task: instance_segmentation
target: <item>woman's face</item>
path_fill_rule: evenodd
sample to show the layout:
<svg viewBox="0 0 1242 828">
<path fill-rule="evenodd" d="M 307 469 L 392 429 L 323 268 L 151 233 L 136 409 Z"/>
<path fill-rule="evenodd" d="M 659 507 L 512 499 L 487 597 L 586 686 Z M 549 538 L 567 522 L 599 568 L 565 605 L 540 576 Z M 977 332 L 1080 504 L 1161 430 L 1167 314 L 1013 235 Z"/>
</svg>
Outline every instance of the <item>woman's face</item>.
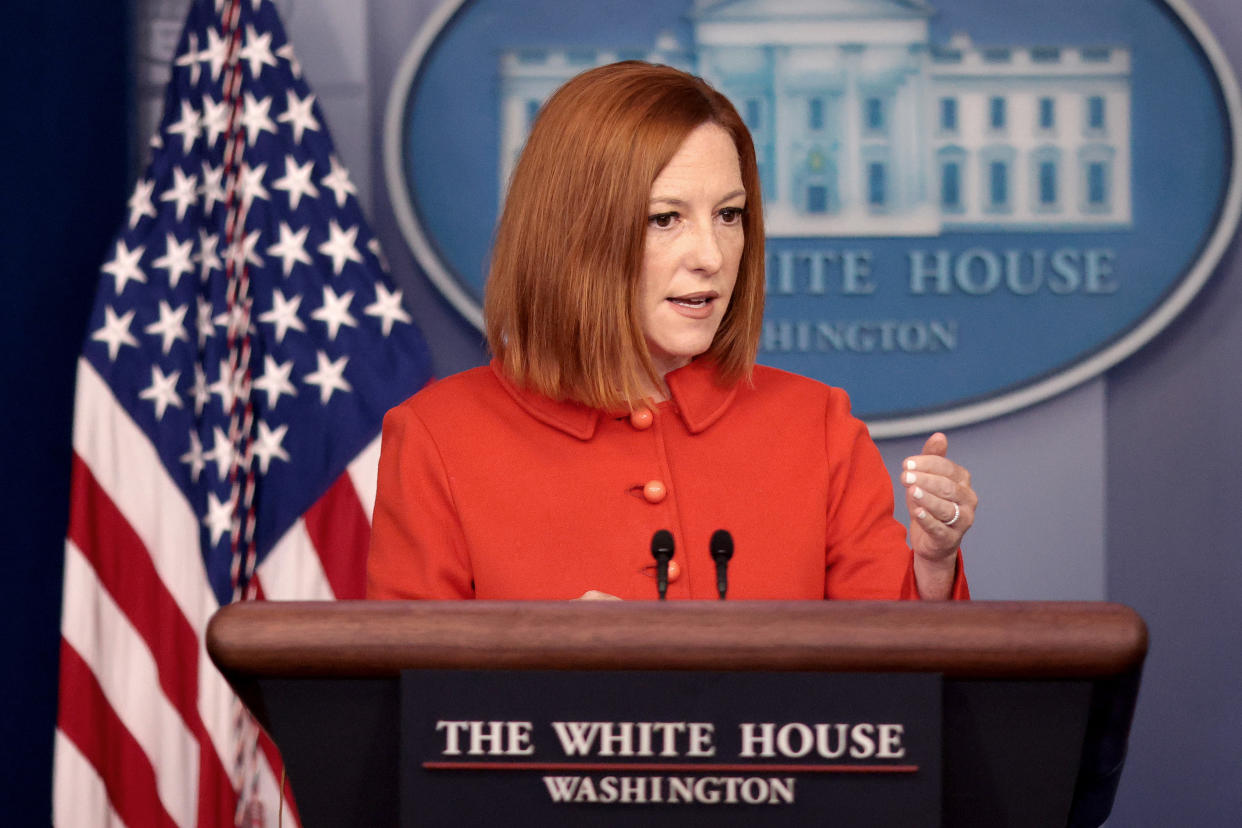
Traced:
<svg viewBox="0 0 1242 828">
<path fill-rule="evenodd" d="M 743 216 L 746 199 L 737 151 L 729 134 L 717 124 L 705 123 L 691 132 L 652 184 L 649 213 L 637 301 L 642 330 L 655 367 L 661 376 L 684 365 L 709 349 L 727 308 L 736 281 L 744 241 Z"/>
</svg>

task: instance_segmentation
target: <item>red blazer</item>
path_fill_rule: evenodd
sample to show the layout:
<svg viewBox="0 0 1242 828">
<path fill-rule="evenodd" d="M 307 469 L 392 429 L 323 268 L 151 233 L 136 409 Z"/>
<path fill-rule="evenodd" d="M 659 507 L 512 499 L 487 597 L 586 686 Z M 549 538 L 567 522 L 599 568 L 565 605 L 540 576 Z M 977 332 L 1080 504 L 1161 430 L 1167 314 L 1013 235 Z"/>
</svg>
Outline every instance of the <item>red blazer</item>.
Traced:
<svg viewBox="0 0 1242 828">
<path fill-rule="evenodd" d="M 656 598 L 651 536 L 665 528 L 675 537 L 678 574 L 669 585 L 668 598 L 716 598 L 716 576 L 708 540 L 716 529 L 728 529 L 736 548 L 729 569 L 729 599 L 881 599 L 918 598 L 905 528 L 894 519 L 892 484 L 864 424 L 850 416 L 845 392 L 783 371 L 756 366 L 753 385 L 718 386 L 711 363 L 700 360 L 667 376 L 672 399 L 655 407 L 649 417 L 605 413 L 573 403 L 559 403 L 513 386 L 491 365 L 438 381 L 389 412 L 385 418 L 368 572 L 369 598 L 571 599 L 592 588 L 626 599 Z M 959 558 L 954 598 L 969 597 Z"/>
</svg>

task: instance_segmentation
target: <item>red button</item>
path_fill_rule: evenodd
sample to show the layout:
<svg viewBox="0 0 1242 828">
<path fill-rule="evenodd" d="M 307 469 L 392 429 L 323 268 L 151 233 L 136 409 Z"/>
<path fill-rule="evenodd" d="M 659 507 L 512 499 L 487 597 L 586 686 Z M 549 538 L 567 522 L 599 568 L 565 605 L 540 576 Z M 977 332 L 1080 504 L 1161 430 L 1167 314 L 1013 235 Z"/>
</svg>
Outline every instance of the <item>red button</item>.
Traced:
<svg viewBox="0 0 1242 828">
<path fill-rule="evenodd" d="M 644 430 L 650 427 L 653 422 L 653 414 L 651 410 L 647 408 L 641 408 L 632 412 L 630 416 L 630 421 L 633 427 L 640 430 Z"/>
<path fill-rule="evenodd" d="M 666 497 L 667 491 L 665 485 L 662 481 L 656 480 L 651 480 L 643 486 L 643 496 L 648 502 L 653 504 L 661 502 Z"/>
<path fill-rule="evenodd" d="M 679 577 L 681 568 L 676 560 L 670 560 L 668 567 L 668 579 L 670 583 L 676 581 Z"/>
</svg>

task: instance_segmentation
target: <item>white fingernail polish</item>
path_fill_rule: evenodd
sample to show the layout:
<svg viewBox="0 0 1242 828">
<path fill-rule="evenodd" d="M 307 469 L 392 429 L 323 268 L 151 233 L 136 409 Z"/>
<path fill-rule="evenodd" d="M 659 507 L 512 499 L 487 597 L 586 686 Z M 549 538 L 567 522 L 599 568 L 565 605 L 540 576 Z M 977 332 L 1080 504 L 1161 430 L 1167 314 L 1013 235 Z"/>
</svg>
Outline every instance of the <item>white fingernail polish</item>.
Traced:
<svg viewBox="0 0 1242 828">
<path fill-rule="evenodd" d="M 924 496 L 924 492 L 920 487 L 916 487 L 912 492 L 914 499 L 920 499 Z"/>
<path fill-rule="evenodd" d="M 905 476 L 905 482 L 908 484 L 913 484 L 916 480 L 916 476 L 912 473 L 908 472 Z"/>
<path fill-rule="evenodd" d="M 916 462 L 913 460 L 906 460 L 906 468 L 910 470 L 916 470 Z"/>
<path fill-rule="evenodd" d="M 920 509 L 916 514 L 917 518 L 921 520 L 926 518 L 927 514 L 925 510 Z"/>
</svg>

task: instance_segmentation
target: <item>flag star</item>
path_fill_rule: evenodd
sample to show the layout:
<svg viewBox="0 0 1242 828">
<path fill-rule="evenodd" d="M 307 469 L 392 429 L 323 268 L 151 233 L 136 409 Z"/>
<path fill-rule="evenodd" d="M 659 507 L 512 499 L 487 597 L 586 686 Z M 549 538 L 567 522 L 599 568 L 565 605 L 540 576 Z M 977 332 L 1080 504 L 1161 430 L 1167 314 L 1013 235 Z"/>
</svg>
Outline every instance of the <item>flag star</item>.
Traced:
<svg viewBox="0 0 1242 828">
<path fill-rule="evenodd" d="M 216 202 L 224 203 L 226 195 L 222 185 L 223 167 L 215 167 L 205 162 L 202 166 L 203 172 L 201 185 L 198 191 L 204 198 L 203 212 L 205 217 L 209 217 Z"/>
<path fill-rule="evenodd" d="M 267 163 L 263 163 L 253 168 L 244 162 L 241 167 L 238 185 L 241 201 L 244 207 L 248 208 L 253 199 L 259 199 L 270 200 L 270 195 L 263 183 L 267 168 Z"/>
<path fill-rule="evenodd" d="M 248 62 L 252 79 L 259 79 L 264 65 L 277 66 L 277 62 L 271 50 L 271 43 L 272 35 L 269 31 L 259 35 L 253 25 L 248 24 L 246 28 L 246 44 L 239 52 L 240 59 Z"/>
<path fill-rule="evenodd" d="M 276 134 L 276 126 L 269 116 L 269 112 L 272 101 L 271 96 L 258 100 L 249 92 L 245 92 L 241 122 L 247 133 L 247 145 L 253 147 L 260 134 L 264 131 Z"/>
<path fill-rule="evenodd" d="M 214 318 L 214 324 L 225 329 L 227 334 L 234 337 L 242 335 L 243 330 L 253 334 L 254 329 L 250 321 L 250 308 L 252 304 L 252 300 L 248 298 L 245 302 L 237 302 Z"/>
<path fill-rule="evenodd" d="M 377 237 L 372 237 L 367 244 L 367 248 L 377 259 L 382 269 L 389 270 L 388 263 L 382 249 L 381 243 Z"/>
<path fill-rule="evenodd" d="M 182 135 L 182 154 L 188 154 L 191 148 L 201 134 L 201 122 L 199 114 L 188 101 L 182 100 L 181 105 L 181 112 L 179 120 L 170 125 L 167 129 L 169 133 Z"/>
<path fill-rule="evenodd" d="M 175 180 L 173 185 L 161 195 L 160 200 L 166 202 L 176 201 L 176 214 L 178 222 L 182 220 L 187 209 L 197 201 L 197 176 L 184 173 L 179 167 L 174 167 L 173 171 Z"/>
<path fill-rule="evenodd" d="M 346 199 L 349 194 L 356 194 L 356 189 L 350 180 L 348 171 L 333 154 L 330 158 L 331 169 L 330 173 L 321 179 L 321 184 L 334 192 L 336 204 L 339 208 L 344 205 Z"/>
<path fill-rule="evenodd" d="M 227 61 L 228 42 L 219 35 L 213 26 L 207 27 L 208 45 L 198 52 L 199 60 L 210 64 L 212 81 L 217 80 L 224 65 Z"/>
<path fill-rule="evenodd" d="M 295 78 L 300 77 L 302 73 L 300 64 L 296 57 L 291 43 L 287 43 L 276 51 L 276 55 L 286 60 L 289 64 L 290 70 Z"/>
<path fill-rule="evenodd" d="M 281 459 L 286 462 L 291 461 L 288 452 L 280 445 L 288 430 L 288 424 L 283 424 L 272 431 L 261 419 L 257 424 L 259 434 L 252 444 L 251 449 L 258 458 L 261 472 L 266 474 L 273 458 Z"/>
<path fill-rule="evenodd" d="M 230 361 L 223 358 L 220 362 L 220 371 L 218 379 L 214 382 L 207 386 L 211 393 L 219 395 L 223 412 L 229 414 L 232 408 L 238 387 L 238 382 L 234 374 Z"/>
<path fill-rule="evenodd" d="M 131 230 L 136 226 L 143 216 L 156 217 L 156 211 L 151 200 L 154 188 L 156 182 L 146 179 L 142 179 L 137 182 L 133 193 L 128 201 L 129 213 L 128 225 Z"/>
<path fill-rule="evenodd" d="M 211 339 L 211 335 L 216 333 L 215 327 L 211 325 L 211 300 L 201 296 L 196 298 L 199 302 L 199 323 L 197 323 L 197 330 L 199 330 L 199 351 L 205 345 L 207 340 Z"/>
<path fill-rule="evenodd" d="M 282 221 L 279 226 L 279 233 L 280 237 L 278 243 L 268 248 L 267 254 L 280 257 L 282 261 L 282 272 L 285 277 L 289 276 L 295 263 L 300 262 L 310 266 L 313 262 L 310 256 L 305 250 L 305 243 L 310 227 L 304 227 L 295 233 L 288 224 Z"/>
<path fill-rule="evenodd" d="M 182 305 L 174 311 L 167 301 L 160 299 L 159 304 L 159 320 L 145 327 L 144 331 L 149 334 L 162 336 L 162 350 L 165 355 L 169 353 L 172 346 L 177 340 L 189 341 L 184 326 L 184 320 L 189 304 Z"/>
<path fill-rule="evenodd" d="M 190 450 L 179 458 L 180 462 L 189 464 L 192 483 L 197 483 L 199 477 L 205 466 L 206 462 L 201 441 L 196 431 L 190 430 Z"/>
<path fill-rule="evenodd" d="M 195 401 L 195 412 L 196 416 L 201 415 L 203 408 L 209 400 L 210 396 L 210 392 L 206 383 L 206 376 L 201 363 L 196 362 L 194 367 L 195 369 L 195 378 L 191 391 Z M 197 444 L 197 435 L 193 434 L 193 439 Z"/>
<path fill-rule="evenodd" d="M 242 264 L 248 264 L 259 268 L 264 264 L 262 259 L 255 250 L 261 233 L 261 230 L 254 230 L 240 238 L 228 251 L 228 258 L 236 270 L 240 270 Z"/>
<path fill-rule="evenodd" d="M 281 394 L 296 396 L 296 390 L 289 379 L 294 365 L 293 359 L 279 364 L 271 355 L 264 355 L 264 374 L 253 381 L 252 387 L 266 393 L 268 398 L 268 409 L 275 407 L 279 401 Z"/>
<path fill-rule="evenodd" d="M 115 361 L 120 348 L 124 345 L 137 347 L 138 343 L 128 329 L 136 312 L 132 309 L 118 317 L 111 306 L 105 306 L 105 321 L 103 326 L 91 335 L 92 340 L 102 342 L 107 345 L 110 361 Z"/>
<path fill-rule="evenodd" d="M 376 301 L 365 308 L 363 313 L 380 319 L 382 332 L 385 337 L 389 335 L 395 321 L 410 323 L 411 319 L 407 312 L 402 308 L 402 290 L 391 291 L 382 283 L 376 282 Z"/>
<path fill-rule="evenodd" d="M 118 296 L 122 294 L 129 281 L 135 281 L 141 283 L 147 283 L 146 276 L 139 266 L 139 262 L 145 251 L 145 246 L 139 246 L 131 251 L 123 240 L 117 240 L 115 255 L 109 262 L 102 266 L 101 270 L 115 278 L 115 291 Z"/>
<path fill-rule="evenodd" d="M 152 365 L 151 385 L 139 393 L 139 398 L 152 401 L 155 407 L 156 421 L 160 421 L 168 406 L 171 405 L 178 408 L 182 407 L 182 401 L 176 390 L 176 384 L 180 376 L 180 371 L 174 371 L 166 377 L 158 365 Z"/>
<path fill-rule="evenodd" d="M 357 225 L 346 230 L 342 230 L 336 220 L 332 219 L 329 226 L 329 240 L 318 247 L 319 252 L 331 258 L 333 262 L 333 274 L 340 276 L 346 261 L 361 263 L 362 258 L 356 247 Z"/>
<path fill-rule="evenodd" d="M 213 148 L 220 135 L 226 132 L 228 127 L 228 106 L 226 102 L 217 102 L 210 97 L 204 97 L 203 104 L 203 110 L 201 118 L 202 127 L 207 132 L 207 149 Z"/>
<path fill-rule="evenodd" d="M 235 505 L 235 497 L 231 497 L 226 501 L 222 501 L 212 492 L 208 492 L 208 511 L 202 522 L 207 526 L 213 546 L 219 543 L 220 539 L 230 530 L 232 524 Z"/>
<path fill-rule="evenodd" d="M 281 123 L 289 123 L 293 132 L 295 144 L 301 144 L 304 130 L 319 131 L 321 126 L 312 111 L 315 100 L 314 94 L 308 94 L 306 98 L 299 98 L 291 88 L 287 93 L 287 102 L 285 111 L 276 120 Z"/>
<path fill-rule="evenodd" d="M 199 252 L 194 259 L 199 262 L 201 281 L 207 282 L 212 271 L 222 267 L 222 262 L 215 251 L 218 243 L 218 235 L 208 233 L 200 228 L 199 233 L 200 239 Z"/>
<path fill-rule="evenodd" d="M 317 198 L 320 193 L 311 180 L 311 176 L 314 163 L 313 159 L 308 161 L 303 165 L 298 165 L 290 154 L 285 157 L 285 175 L 273 183 L 274 188 L 287 192 L 292 210 L 296 210 L 302 196 Z"/>
<path fill-rule="evenodd" d="M 334 361 L 330 360 L 323 351 L 317 351 L 317 357 L 318 367 L 316 371 L 306 374 L 303 382 L 318 386 L 320 390 L 321 404 L 327 405 L 334 391 L 351 392 L 353 387 L 342 377 L 349 358 L 345 355 Z"/>
<path fill-rule="evenodd" d="M 153 267 L 166 270 L 171 288 L 176 288 L 182 275 L 193 272 L 195 268 L 191 261 L 191 256 L 193 248 L 193 239 L 188 239 L 184 242 L 179 242 L 173 233 L 169 232 L 166 235 L 166 245 L 165 254 L 151 263 Z"/>
<path fill-rule="evenodd" d="M 200 58 L 197 47 L 198 43 L 196 32 L 190 32 L 187 37 L 188 41 L 188 47 L 185 53 L 177 57 L 175 61 L 175 65 L 181 67 L 189 67 L 190 81 L 191 86 L 197 86 L 200 73 L 200 68 L 199 64 Z"/>
<path fill-rule="evenodd" d="M 302 300 L 302 295 L 295 295 L 292 300 L 287 300 L 280 290 L 274 290 L 272 295 L 273 299 L 273 307 L 259 316 L 259 321 L 275 325 L 275 339 L 278 344 L 282 342 L 284 336 L 289 329 L 295 329 L 301 332 L 306 332 L 305 325 L 297 314 Z"/>
<path fill-rule="evenodd" d="M 329 339 L 335 339 L 342 325 L 357 327 L 357 321 L 349 312 L 348 308 L 355 294 L 351 289 L 338 297 L 331 287 L 325 285 L 323 289 L 323 305 L 311 313 L 311 318 L 325 323 L 328 328 Z"/>
</svg>

